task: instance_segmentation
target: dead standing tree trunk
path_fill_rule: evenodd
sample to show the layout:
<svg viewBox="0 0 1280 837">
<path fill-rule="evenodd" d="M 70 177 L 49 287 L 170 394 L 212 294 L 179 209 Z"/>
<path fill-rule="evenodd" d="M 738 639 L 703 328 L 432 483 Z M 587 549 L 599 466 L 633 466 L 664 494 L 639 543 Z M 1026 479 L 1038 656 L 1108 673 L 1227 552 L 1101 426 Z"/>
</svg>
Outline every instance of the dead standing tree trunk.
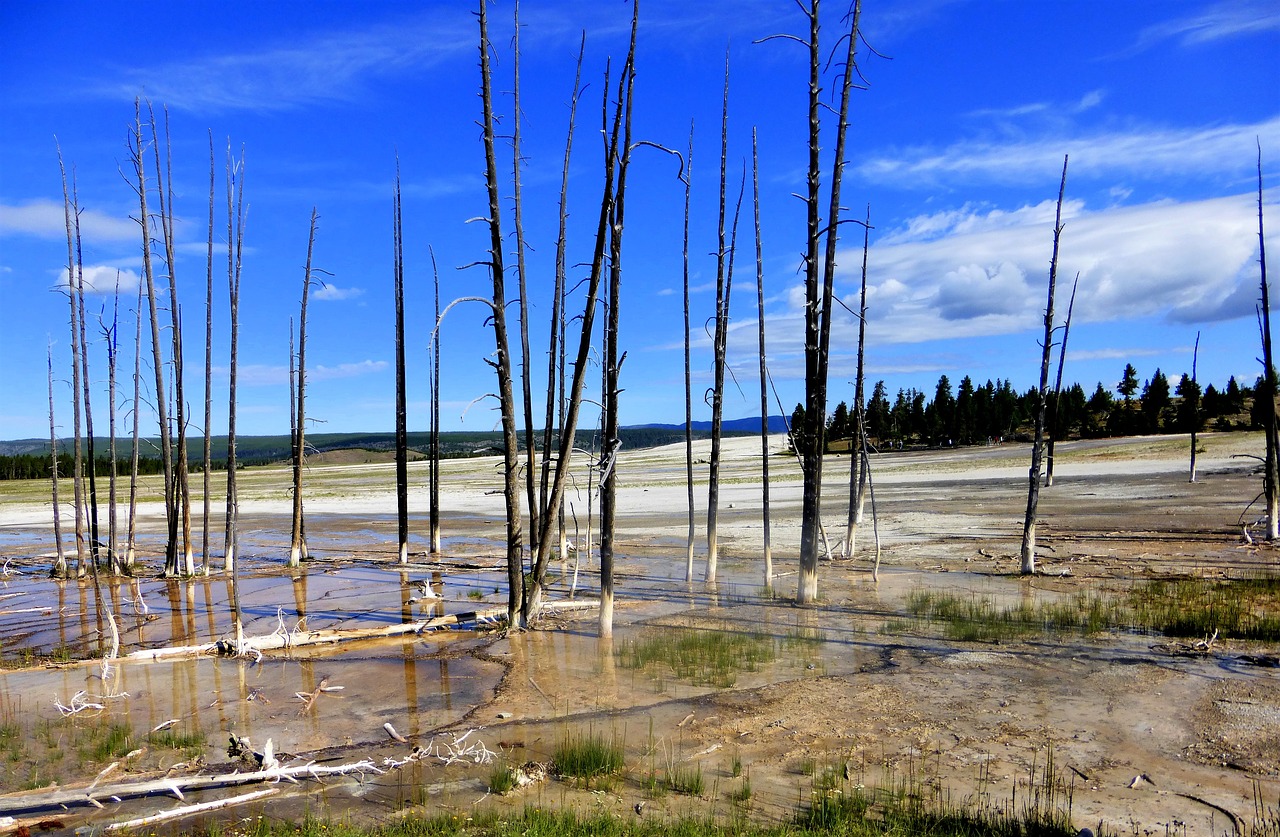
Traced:
<svg viewBox="0 0 1280 837">
<path fill-rule="evenodd" d="M 202 572 L 207 576 L 209 572 L 209 543 L 211 474 L 212 466 L 211 443 L 212 401 L 212 333 L 215 202 L 216 170 L 212 129 L 209 133 L 210 167 L 209 208 L 208 229 L 206 292 L 206 329 L 204 411 L 202 510 Z"/>
<path fill-rule="evenodd" d="M 98 511 L 95 444 L 91 402 L 91 378 L 89 364 L 89 345 L 87 334 L 82 251 L 82 243 L 79 219 L 80 211 L 75 176 L 73 170 L 72 187 L 72 198 L 77 270 L 75 280 L 74 296 L 78 310 L 78 317 L 83 414 L 84 413 L 88 487 L 87 499 L 90 568 L 95 580 L 101 556 L 101 544 Z"/>
<path fill-rule="evenodd" d="M 561 508 L 575 445 L 576 433 L 592 342 L 595 317 L 605 266 L 606 250 L 611 244 L 611 223 L 614 219 L 613 207 L 619 193 L 615 185 L 619 167 L 621 134 L 624 117 L 629 118 L 630 110 L 624 110 L 624 95 L 629 89 L 623 82 L 629 75 L 632 62 L 638 13 L 633 11 L 632 51 L 628 55 L 605 148 L 603 186 L 585 299 L 571 385 L 569 389 L 549 499 L 543 510 L 539 525 L 541 529 L 522 621 L 529 624 L 538 614 L 542 605 L 544 581 L 550 555 L 549 533 L 556 520 L 555 510 Z M 602 123 L 607 121 L 609 78 L 606 72 Z M 590 527 L 591 509 L 588 505 L 587 549 L 589 555 L 591 541 Z M 589 504 L 592 489 L 588 484 Z"/>
<path fill-rule="evenodd" d="M 59 579 L 66 578 L 67 568 L 62 533 L 59 493 L 59 475 L 58 442 L 56 434 L 55 413 L 52 339 L 48 346 L 48 381 L 50 438 L 52 510 L 56 553 L 55 562 L 51 570 L 50 576 Z"/>
<path fill-rule="evenodd" d="M 440 340 L 438 326 L 440 317 L 439 276 L 433 249 L 429 248 L 433 273 L 435 326 L 431 335 L 430 411 L 429 500 L 430 505 L 429 518 L 429 530 L 430 550 L 433 556 L 441 552 L 439 496 L 440 482 L 440 453 L 439 440 L 440 426 L 439 422 L 440 402 L 439 390 L 440 386 Z"/>
<path fill-rule="evenodd" d="M 686 548 L 686 582 L 693 581 L 694 545 L 696 530 L 696 517 L 693 468 L 692 435 L 691 345 L 690 313 L 689 238 L 692 165 L 694 125 L 691 120 L 686 164 L 683 178 L 685 189 L 683 239 L 683 298 L 685 417 L 685 459 L 688 512 L 688 530 Z"/>
<path fill-rule="evenodd" d="M 769 475 L 769 433 L 767 375 L 767 360 L 765 332 L 764 277 L 760 204 L 758 149 L 756 131 L 753 127 L 752 136 L 752 170 L 757 292 L 759 372 L 760 378 L 761 433 L 763 560 L 763 580 L 766 591 L 772 590 L 773 570 L 771 546 L 770 496 Z"/>
<path fill-rule="evenodd" d="M 1197 468 L 1196 464 L 1197 452 L 1197 440 L 1200 423 L 1199 404 L 1200 396 L 1197 379 L 1198 349 L 1201 333 L 1197 331 L 1193 352 L 1193 361 L 1191 381 L 1193 396 L 1188 395 L 1183 397 L 1194 397 L 1195 401 L 1192 411 L 1192 421 L 1190 433 L 1190 447 L 1189 482 L 1195 483 L 1197 478 Z"/>
<path fill-rule="evenodd" d="M 524 579 L 519 488 L 519 452 L 516 428 L 509 343 L 505 315 L 506 301 L 498 176 L 494 146 L 495 137 L 489 52 L 491 48 L 487 27 L 487 0 L 480 0 L 479 6 L 481 90 L 483 114 L 482 124 L 490 235 L 489 262 L 493 292 L 491 303 L 496 352 L 496 359 L 487 362 L 494 368 L 497 376 L 504 454 L 504 492 L 506 511 L 508 594 L 508 625 L 520 627 L 524 607 Z"/>
<path fill-rule="evenodd" d="M 404 269 L 401 188 L 399 163 L 397 158 L 393 203 L 393 276 L 395 315 L 395 356 L 396 360 L 395 383 L 395 411 L 396 477 L 398 560 L 400 564 L 408 564 L 408 506 L 406 374 L 404 318 Z"/>
<path fill-rule="evenodd" d="M 1054 298 L 1060 239 L 1062 230 L 1061 213 L 1066 181 L 1068 157 L 1064 156 L 1064 163 L 1055 217 L 1053 248 L 1050 266 L 1040 375 L 1035 404 L 1035 418 L 1031 465 L 1029 471 L 1029 488 L 1021 548 L 1021 574 L 1034 574 L 1036 570 L 1035 553 L 1036 517 L 1041 474 L 1049 372 L 1051 358 L 1054 315 Z"/>
<path fill-rule="evenodd" d="M 74 216 L 79 212 L 73 204 L 61 153 L 59 148 L 59 164 L 62 175 L 62 180 L 68 253 L 66 290 L 70 305 L 70 324 L 72 359 L 73 430 L 73 469 L 72 473 L 76 551 L 76 575 L 83 575 L 86 553 L 83 498 L 83 466 L 81 440 L 81 408 L 80 355 L 81 349 L 78 324 L 79 312 L 75 290 L 75 277 L 78 267 L 76 257 L 77 245 Z"/>
<path fill-rule="evenodd" d="M 563 524 L 563 500 L 553 509 L 549 506 L 553 437 L 555 427 L 563 437 L 565 416 L 564 363 L 566 344 L 564 331 L 567 266 L 567 227 L 568 209 L 567 198 L 576 115 L 581 89 L 581 72 L 585 50 L 585 33 L 582 34 L 570 104 L 570 113 L 562 171 L 558 216 L 559 223 L 556 247 L 553 304 L 550 321 L 546 410 L 544 423 L 540 494 L 538 507 L 540 515 L 555 515 L 558 522 L 558 553 L 563 561 L 566 556 L 565 530 Z M 541 527 L 541 519 L 536 517 L 530 525 Z M 550 529 L 545 533 L 538 532 L 538 537 L 550 537 Z M 557 365 L 559 365 L 559 385 L 557 389 Z"/>
<path fill-rule="evenodd" d="M 718 556 L 719 479 L 725 359 L 731 287 L 726 279 L 726 263 L 727 253 L 725 224 L 727 207 L 727 132 L 729 80 L 729 53 L 726 48 L 722 109 L 722 125 L 716 263 L 716 291 L 713 344 L 713 384 L 711 392 L 711 445 L 709 461 L 707 528 L 707 554 L 704 581 L 708 584 L 716 583 Z"/>
<path fill-rule="evenodd" d="M 307 556 L 303 518 L 303 468 L 305 452 L 306 331 L 309 290 L 314 280 L 313 256 L 318 217 L 317 210 L 313 207 L 309 227 L 309 236 L 301 300 L 298 334 L 297 375 L 297 398 L 296 429 L 293 442 L 293 503 L 291 547 L 288 562 L 288 567 L 297 567 Z"/>
<path fill-rule="evenodd" d="M 1263 185 L 1261 148 L 1259 142 L 1257 167 L 1258 173 L 1258 212 L 1261 315 L 1265 391 L 1264 396 L 1264 422 L 1266 441 L 1264 492 L 1266 505 L 1267 539 L 1273 541 L 1280 539 L 1280 431 L 1275 404 L 1277 389 L 1276 372 L 1273 359 L 1269 309 L 1269 289 L 1266 269 L 1263 209 Z"/>
<path fill-rule="evenodd" d="M 175 406 L 177 461 L 172 477 L 174 481 L 172 501 L 174 508 L 169 518 L 169 537 L 174 543 L 172 565 L 166 560 L 166 575 L 194 576 L 194 562 L 191 538 L 189 475 L 189 455 L 186 443 L 187 424 L 184 391 L 184 370 L 181 319 L 177 290 L 171 148 L 167 107 L 165 111 L 165 148 L 162 160 L 155 115 L 149 103 L 148 107 L 156 174 L 159 217 L 169 289 L 169 306 L 172 330 L 173 389 Z M 181 527 L 182 556 L 179 564 L 177 545 L 179 523 Z"/>
<path fill-rule="evenodd" d="M 800 560 L 797 588 L 797 603 L 808 604 L 818 597 L 818 561 L 822 537 L 821 514 L 822 462 L 825 443 L 828 356 L 840 212 L 840 193 L 843 176 L 845 139 L 860 23 L 861 1 L 855 0 L 850 20 L 846 58 L 843 69 L 827 223 L 823 225 L 820 218 L 821 74 L 819 0 L 812 0 L 805 12 L 809 22 L 808 40 L 785 36 L 806 45 L 809 59 L 807 191 L 806 195 L 805 308 L 805 425 L 801 433 L 802 449 L 797 452 L 801 460 L 803 485 Z M 819 250 L 825 236 L 825 265 L 819 266 Z"/>
<path fill-rule="evenodd" d="M 854 430 L 850 445 L 850 457 L 851 461 L 849 493 L 850 503 L 846 526 L 844 555 L 851 558 L 854 553 L 857 530 L 862 521 L 869 463 L 866 453 L 865 408 L 865 348 L 870 219 L 869 204 L 866 211 L 860 292 L 860 303 L 854 404 Z"/>
<path fill-rule="evenodd" d="M 1049 419 L 1049 429 L 1046 447 L 1046 469 L 1044 486 L 1048 487 L 1054 484 L 1054 454 L 1055 444 L 1059 435 L 1059 423 L 1062 411 L 1061 400 L 1062 382 L 1068 338 L 1079 277 L 1077 273 L 1073 286 L 1063 330 L 1062 342 L 1059 351 L 1059 359 L 1054 390 L 1054 409 Z"/>
<path fill-rule="evenodd" d="M 133 379 L 134 387 L 132 402 L 132 436 L 129 505 L 126 542 L 123 567 L 126 572 L 132 574 L 132 569 L 136 561 L 136 538 L 137 496 L 139 469 L 140 439 L 139 430 L 141 389 L 142 282 L 139 283 L 135 306 L 135 342 Z"/>
<path fill-rule="evenodd" d="M 224 545 L 224 569 L 231 574 L 233 593 L 236 586 L 236 565 L 238 541 L 238 505 L 236 439 L 238 353 L 238 312 L 242 262 L 242 242 L 246 216 L 243 204 L 244 153 L 242 148 L 239 161 L 233 160 L 228 144 L 227 180 L 228 240 L 228 279 L 230 336 L 229 345 L 230 363 L 229 367 L 226 506 Z M 237 603 L 233 602 L 236 615 L 237 641 L 242 637 Z"/>
<path fill-rule="evenodd" d="M 155 378 L 154 403 L 159 426 L 167 528 L 168 536 L 166 540 L 164 572 L 166 576 L 175 575 L 177 566 L 175 482 L 174 475 L 173 450 L 164 377 L 164 363 L 160 338 L 160 326 L 156 302 L 155 277 L 151 250 L 150 215 L 148 207 L 146 167 L 143 130 L 139 100 L 135 100 L 135 121 L 132 128 L 130 154 L 137 182 L 136 191 L 139 201 L 139 223 L 142 235 L 143 275 L 148 303 L 153 367 Z"/>
<path fill-rule="evenodd" d="M 601 590 L 598 629 L 600 638 L 612 637 L 614 595 L 613 576 L 617 467 L 619 416 L 619 374 L 626 353 L 619 355 L 620 294 L 622 274 L 622 241 L 624 225 L 626 179 L 630 161 L 633 94 L 635 74 L 634 60 L 638 25 L 638 0 L 633 0 L 633 14 L 628 54 L 620 81 L 625 114 L 622 127 L 622 140 L 619 149 L 616 193 L 612 206 L 609 240 L 610 253 L 608 307 L 608 320 L 605 331 L 604 384 L 602 395 L 601 505 L 600 564 Z"/>
</svg>

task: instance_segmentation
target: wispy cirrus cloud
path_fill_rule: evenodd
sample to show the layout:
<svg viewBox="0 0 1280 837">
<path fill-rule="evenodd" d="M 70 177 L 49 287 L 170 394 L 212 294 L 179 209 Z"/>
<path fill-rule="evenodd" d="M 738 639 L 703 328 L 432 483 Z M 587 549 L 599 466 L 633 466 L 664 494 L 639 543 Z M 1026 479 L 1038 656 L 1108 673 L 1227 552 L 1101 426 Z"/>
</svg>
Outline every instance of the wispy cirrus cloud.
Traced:
<svg viewBox="0 0 1280 837">
<path fill-rule="evenodd" d="M 1159 128 L 1084 132 L 1013 141 L 963 140 L 944 147 L 917 146 L 880 154 L 853 167 L 859 176 L 874 182 L 890 182 L 903 187 L 925 188 L 944 182 L 980 181 L 1010 184 L 1045 180 L 1046 174 L 1060 170 L 1065 152 L 1070 154 L 1072 177 L 1098 178 L 1117 175 L 1139 180 L 1153 180 L 1175 175 L 1184 178 L 1192 174 L 1201 177 L 1242 176 L 1253 170 L 1259 140 L 1265 148 L 1280 145 L 1280 115 L 1257 123 L 1181 128 Z"/>
<path fill-rule="evenodd" d="M 328 366 L 324 365 L 309 366 L 306 377 L 309 383 L 331 380 L 353 378 L 383 372 L 389 365 L 387 361 L 366 360 Z M 289 380 L 289 370 L 287 366 L 266 364 L 247 364 L 239 367 L 237 371 L 237 384 L 245 386 L 278 386 L 287 385 Z M 214 371 L 221 379 L 226 379 L 229 374 L 227 367 L 217 367 Z"/>
<path fill-rule="evenodd" d="M 97 86 L 97 93 L 130 100 L 143 91 L 154 100 L 188 111 L 280 111 L 331 101 L 355 101 L 366 91 L 369 80 L 438 65 L 475 48 L 474 22 L 468 13 L 443 9 L 393 23 L 380 24 L 354 31 L 310 32 L 284 45 L 232 54 L 198 56 L 185 60 L 127 71 L 123 77 Z"/>
<path fill-rule="evenodd" d="M 1209 5 L 1193 14 L 1175 18 L 1144 28 L 1139 34 L 1134 44 L 1121 55 L 1136 54 L 1162 42 L 1172 40 L 1185 47 L 1195 46 L 1225 39 L 1280 30 L 1280 7 L 1269 1 L 1228 0 Z"/>
</svg>

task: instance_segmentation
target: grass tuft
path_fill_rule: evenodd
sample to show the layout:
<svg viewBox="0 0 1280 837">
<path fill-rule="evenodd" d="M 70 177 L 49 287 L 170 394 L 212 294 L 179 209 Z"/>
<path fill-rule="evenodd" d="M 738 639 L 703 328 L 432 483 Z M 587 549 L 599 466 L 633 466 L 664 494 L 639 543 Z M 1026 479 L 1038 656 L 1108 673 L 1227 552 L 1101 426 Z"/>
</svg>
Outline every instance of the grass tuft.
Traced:
<svg viewBox="0 0 1280 837">
<path fill-rule="evenodd" d="M 554 772 L 561 776 L 578 780 L 589 786 L 593 780 L 619 773 L 624 767 L 624 749 L 621 741 L 615 737 L 607 740 L 601 735 L 591 733 L 580 737 L 566 736 L 556 747 L 553 757 Z"/>
</svg>

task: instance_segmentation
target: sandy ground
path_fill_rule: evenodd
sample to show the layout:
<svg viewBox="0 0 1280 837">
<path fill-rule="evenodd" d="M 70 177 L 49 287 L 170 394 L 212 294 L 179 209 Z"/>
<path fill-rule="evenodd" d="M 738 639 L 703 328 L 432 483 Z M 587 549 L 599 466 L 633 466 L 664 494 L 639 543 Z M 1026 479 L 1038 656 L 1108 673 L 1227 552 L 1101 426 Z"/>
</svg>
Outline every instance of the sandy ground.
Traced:
<svg viewBox="0 0 1280 837">
<path fill-rule="evenodd" d="M 1278 648 L 1218 640 L 1207 653 L 1182 654 L 1164 638 L 1125 633 L 1044 635 L 998 643 L 962 643 L 906 614 L 911 593 L 942 590 L 1005 604 L 1050 601 L 1081 591 L 1119 592 L 1142 580 L 1187 576 L 1232 577 L 1276 569 L 1276 551 L 1243 543 L 1242 525 L 1257 517 L 1256 434 L 1203 436 L 1197 483 L 1188 482 L 1185 436 L 1059 445 L 1053 486 L 1040 494 L 1041 576 L 1016 575 L 1029 457 L 1028 445 L 880 455 L 872 463 L 882 567 L 878 581 L 870 575 L 875 538 L 869 521 L 859 529 L 854 558 L 822 563 L 818 606 L 793 605 L 800 504 L 799 469 L 774 437 L 769 458 L 773 595 L 764 592 L 759 440 L 730 439 L 724 455 L 718 584 L 704 585 L 706 485 L 696 486 L 695 582 L 685 583 L 688 524 L 683 445 L 628 453 L 621 459 L 617 630 L 612 641 L 598 640 L 594 616 L 558 616 L 536 631 L 512 635 L 440 634 L 272 654 L 260 664 L 214 658 L 119 665 L 109 685 L 95 666 L 30 666 L 0 673 L 0 718 L 30 744 L 0 767 L 0 790 L 89 781 L 104 764 L 87 757 L 55 759 L 41 735 L 89 736 L 95 723 L 124 720 L 140 731 L 175 717 L 207 738 L 199 758 L 154 746 L 118 768 L 116 779 L 217 769 L 230 731 L 310 759 L 372 758 L 387 774 L 282 789 L 268 815 L 314 811 L 379 820 L 408 809 L 465 813 L 473 805 L 563 804 L 654 817 L 706 811 L 778 821 L 791 817 L 826 773 L 867 786 L 902 783 L 952 799 L 1024 800 L 1047 763 L 1071 792 L 1074 822 L 1126 834 L 1229 834 L 1261 804 L 1280 806 L 1280 670 L 1257 664 Z M 296 626 L 362 628 L 502 605 L 500 473 L 492 459 L 445 463 L 443 561 L 425 556 L 425 464 L 412 464 L 413 564 L 394 568 L 395 503 L 387 464 L 313 467 L 307 493 L 309 539 L 317 559 L 290 576 L 278 568 L 288 544 L 288 492 L 285 471 L 265 468 L 243 474 L 241 520 L 247 565 L 240 593 L 251 635 Z M 8 561 L 0 601 L 0 656 L 12 666 L 27 649 L 39 660 L 100 654 L 105 638 L 89 585 L 44 580 L 53 541 L 45 486 L 0 483 L 0 561 Z M 579 791 L 553 780 L 501 798 L 485 794 L 490 767 L 450 765 L 428 758 L 392 769 L 409 747 L 387 739 L 384 721 L 421 746 L 440 745 L 466 729 L 511 764 L 548 760 L 558 740 L 590 731 L 626 741 L 627 776 L 607 790 Z M 216 575 L 190 583 L 144 578 L 109 585 L 104 595 L 120 616 L 124 651 L 226 637 L 228 582 Z M 775 658 L 723 685 L 625 667 L 619 650 L 680 627 L 754 637 L 774 649 Z M 849 459 L 832 456 L 826 465 L 826 528 L 833 547 L 844 539 Z M 556 567 L 555 597 L 594 596 L 597 580 L 590 560 Z M 649 777 L 697 767 L 706 779 L 701 797 L 647 791 Z M 166 805 L 128 802 L 63 814 L 65 826 L 102 823 Z M 81 688 L 89 694 L 124 693 L 97 712 L 62 720 L 48 696 L 65 703 Z M 571 507 L 571 537 L 586 545 L 585 471 Z M 295 692 L 312 692 L 324 677 L 343 687 L 302 712 Z M 158 504 L 143 505 L 143 550 L 158 546 Z M 220 815 L 225 821 L 267 810 L 250 805 Z M 0 795 L 0 817 L 17 804 Z"/>
</svg>

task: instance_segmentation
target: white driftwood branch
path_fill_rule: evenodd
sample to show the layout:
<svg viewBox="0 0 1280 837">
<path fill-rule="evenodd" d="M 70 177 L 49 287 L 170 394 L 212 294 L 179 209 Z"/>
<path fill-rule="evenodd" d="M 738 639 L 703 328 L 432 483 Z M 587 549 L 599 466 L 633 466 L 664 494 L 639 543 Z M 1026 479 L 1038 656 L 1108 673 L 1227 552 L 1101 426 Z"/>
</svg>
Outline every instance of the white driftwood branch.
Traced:
<svg viewBox="0 0 1280 837">
<path fill-rule="evenodd" d="M 278 788 L 268 788 L 224 799 L 185 806 L 144 817 L 109 824 L 102 830 L 109 831 L 135 829 L 203 812 L 225 808 L 259 799 L 276 793 Z"/>
</svg>

